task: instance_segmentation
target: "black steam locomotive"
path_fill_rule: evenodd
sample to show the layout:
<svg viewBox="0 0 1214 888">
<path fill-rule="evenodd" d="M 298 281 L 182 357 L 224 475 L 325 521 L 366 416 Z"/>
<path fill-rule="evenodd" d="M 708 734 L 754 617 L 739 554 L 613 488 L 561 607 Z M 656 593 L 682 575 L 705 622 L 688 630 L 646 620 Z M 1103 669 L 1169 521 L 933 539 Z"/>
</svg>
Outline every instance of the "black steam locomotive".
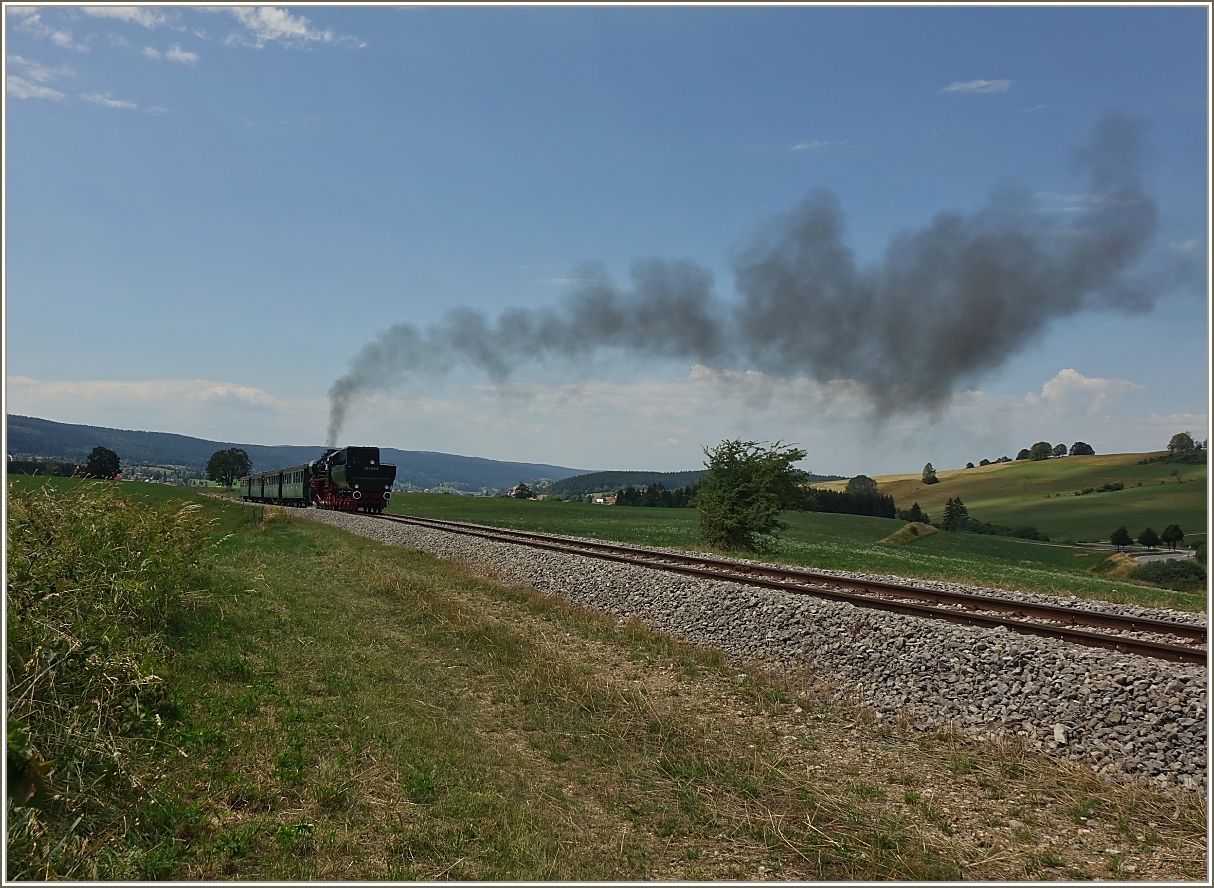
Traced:
<svg viewBox="0 0 1214 888">
<path fill-rule="evenodd" d="M 371 513 L 382 513 L 391 496 L 391 489 L 396 473 L 395 465 L 381 465 L 379 447 L 347 447 L 326 450 L 323 456 L 307 464 L 268 472 L 250 474 L 241 479 L 241 496 L 246 501 L 350 511 L 362 510 Z"/>
</svg>

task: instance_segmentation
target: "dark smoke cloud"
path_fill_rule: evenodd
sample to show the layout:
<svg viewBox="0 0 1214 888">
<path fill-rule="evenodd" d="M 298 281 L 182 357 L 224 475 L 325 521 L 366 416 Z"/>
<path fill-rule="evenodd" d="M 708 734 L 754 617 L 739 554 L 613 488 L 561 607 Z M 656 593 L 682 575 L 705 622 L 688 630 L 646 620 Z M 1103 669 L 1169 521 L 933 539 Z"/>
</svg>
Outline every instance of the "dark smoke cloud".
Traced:
<svg viewBox="0 0 1214 888">
<path fill-rule="evenodd" d="M 458 308 L 425 330 L 404 322 L 383 332 L 352 359 L 349 371 L 331 386 L 328 443 L 334 446 L 348 412 L 357 397 L 393 389 L 412 376 L 444 374 L 456 365 L 473 365 L 500 382 L 525 362 L 572 361 L 594 349 L 615 348 L 637 355 L 762 370 L 772 375 L 854 380 L 863 384 L 876 405 L 885 410 L 936 410 L 960 386 L 997 367 L 1038 338 L 1053 320 L 1092 308 L 1148 309 L 1154 294 L 1125 274 L 1153 239 L 1157 225 L 1157 208 L 1137 183 L 1145 130 L 1139 122 L 1110 117 L 1099 125 L 1091 143 L 1076 154 L 1076 164 L 1089 175 L 1090 193 L 1075 197 L 1081 207 L 1074 213 L 1042 212 L 1030 192 L 1014 188 L 997 189 L 986 206 L 972 213 L 943 212 L 922 229 L 896 234 L 881 261 L 861 268 L 845 243 L 842 213 L 833 195 L 816 190 L 792 210 L 772 220 L 739 257 L 734 270 L 740 302 L 727 306 L 714 294 L 711 273 L 690 262 L 645 259 L 633 263 L 630 290 L 617 287 L 594 265 L 579 270 L 581 281 L 556 308 L 506 310 L 494 322 L 472 309 Z"/>
</svg>

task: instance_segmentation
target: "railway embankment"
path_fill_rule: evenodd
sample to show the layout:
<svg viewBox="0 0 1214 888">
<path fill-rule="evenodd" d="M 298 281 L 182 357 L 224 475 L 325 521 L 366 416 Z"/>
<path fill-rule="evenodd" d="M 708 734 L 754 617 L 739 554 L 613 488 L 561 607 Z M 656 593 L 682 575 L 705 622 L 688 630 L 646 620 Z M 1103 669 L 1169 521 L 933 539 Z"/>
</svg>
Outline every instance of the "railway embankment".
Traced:
<svg viewBox="0 0 1214 888">
<path fill-rule="evenodd" d="M 755 660 L 808 685 L 829 686 L 835 696 L 870 709 L 874 717 L 930 730 L 949 727 L 980 738 L 1020 741 L 1026 748 L 1084 763 L 1101 775 L 1134 777 L 1163 790 L 1204 791 L 1207 781 L 1207 668 L 1203 665 L 1179 664 L 998 630 L 956 625 L 858 608 L 852 605 L 718 581 L 680 577 L 647 568 L 619 565 L 381 521 L 370 517 L 312 510 L 309 516 L 388 543 L 409 546 L 463 561 L 501 581 L 528 586 L 613 615 L 623 622 L 633 617 L 686 641 L 716 647 L 742 660 Z M 1101 609 L 1187 622 L 1201 619 L 1197 615 L 1101 603 Z"/>
</svg>

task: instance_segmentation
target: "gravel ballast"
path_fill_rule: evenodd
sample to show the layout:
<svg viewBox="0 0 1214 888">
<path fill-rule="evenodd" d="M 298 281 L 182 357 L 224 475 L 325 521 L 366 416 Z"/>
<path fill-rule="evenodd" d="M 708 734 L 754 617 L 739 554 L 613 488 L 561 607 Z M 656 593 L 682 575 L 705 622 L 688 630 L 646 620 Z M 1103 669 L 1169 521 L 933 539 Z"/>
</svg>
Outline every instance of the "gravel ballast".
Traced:
<svg viewBox="0 0 1214 888">
<path fill-rule="evenodd" d="M 714 646 L 735 657 L 788 673 L 808 672 L 838 689 L 837 695 L 871 708 L 878 719 L 909 720 L 924 731 L 950 726 L 978 737 L 1018 736 L 1027 748 L 1088 763 L 1098 774 L 1127 774 L 1164 789 L 1206 790 L 1208 673 L 1205 666 L 1175 663 L 1075 645 L 999 629 L 988 629 L 915 618 L 816 598 L 538 550 L 353 514 L 309 509 L 300 514 L 382 542 L 420 549 L 445 558 L 458 558 L 500 581 L 523 585 L 626 620 L 633 617 L 691 643 Z M 1099 609 L 1187 622 L 1204 622 L 1204 616 L 1100 602 Z M 969 587 L 936 581 L 916 581 L 920 585 L 1074 605 L 1077 600 Z"/>
</svg>

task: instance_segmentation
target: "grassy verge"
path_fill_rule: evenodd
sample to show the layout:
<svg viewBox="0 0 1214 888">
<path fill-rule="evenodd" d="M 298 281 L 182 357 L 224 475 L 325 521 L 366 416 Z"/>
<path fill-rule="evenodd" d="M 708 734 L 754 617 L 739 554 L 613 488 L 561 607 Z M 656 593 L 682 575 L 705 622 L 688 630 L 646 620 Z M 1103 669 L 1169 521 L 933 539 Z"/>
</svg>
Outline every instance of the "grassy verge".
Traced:
<svg viewBox="0 0 1214 888">
<path fill-rule="evenodd" d="M 1200 878 L 1205 870 L 1205 814 L 1200 798 L 1166 798 L 1138 787 L 1102 785 L 1091 773 L 1005 748 L 973 745 L 948 734 L 922 736 L 875 722 L 862 710 L 825 703 L 832 689 L 810 679 L 776 680 L 758 668 L 569 606 L 526 589 L 504 588 L 416 551 L 390 548 L 276 510 L 207 501 L 202 512 L 214 521 L 202 570 L 180 579 L 191 593 L 163 625 L 160 669 L 166 691 L 156 732 L 146 722 L 127 749 L 126 780 L 104 810 L 65 813 L 54 854 L 78 867 L 55 871 L 99 878 L 210 879 L 714 880 L 739 879 L 935 880 L 1072 877 Z M 21 834 L 13 829 L 24 809 L 10 800 L 10 877 Z M 74 752 L 66 751 L 45 780 L 55 787 Z"/>
<path fill-rule="evenodd" d="M 769 559 L 810 568 L 866 571 L 929 579 L 955 580 L 1000 589 L 1040 592 L 1205 612 L 1207 599 L 1199 592 L 1177 592 L 1100 574 L 1108 554 L 1049 543 L 971 534 L 936 533 L 907 545 L 894 546 L 877 542 L 905 526 L 904 522 L 887 519 L 820 513 L 787 513 L 781 517 L 790 525 Z M 417 494 L 398 495 L 391 503 L 391 512 L 470 521 L 511 528 L 600 538 L 638 544 L 702 549 L 695 510 L 615 507 L 590 504 Z"/>
<path fill-rule="evenodd" d="M 106 878 L 129 868 L 123 856 L 134 829 L 127 815 L 141 788 L 163 724 L 170 711 L 167 674 L 173 653 L 164 636 L 171 619 L 179 612 L 210 529 L 195 504 L 169 503 L 139 506 L 119 497 L 109 483 L 10 484 L 8 488 L 7 560 L 7 877 L 17 879 Z"/>
</svg>

